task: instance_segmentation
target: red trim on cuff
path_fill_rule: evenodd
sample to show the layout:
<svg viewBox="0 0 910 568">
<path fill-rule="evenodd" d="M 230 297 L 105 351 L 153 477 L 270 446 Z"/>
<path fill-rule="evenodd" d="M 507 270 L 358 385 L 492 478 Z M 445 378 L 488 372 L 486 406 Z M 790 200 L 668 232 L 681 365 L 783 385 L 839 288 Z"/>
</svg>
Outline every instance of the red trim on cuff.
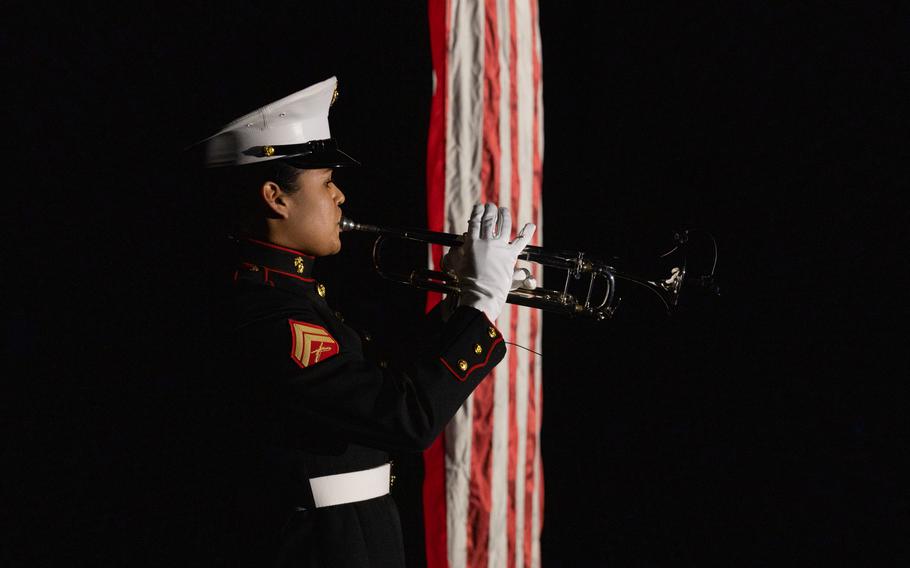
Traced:
<svg viewBox="0 0 910 568">
<path fill-rule="evenodd" d="M 453 369 L 443 357 L 438 358 L 458 380 L 464 382 L 468 378 L 470 374 L 478 368 L 486 366 L 496 346 L 504 340 L 500 334 L 495 341 L 489 346 L 486 359 L 481 363 L 476 364 L 465 371 L 465 375 L 462 377 Z"/>
</svg>

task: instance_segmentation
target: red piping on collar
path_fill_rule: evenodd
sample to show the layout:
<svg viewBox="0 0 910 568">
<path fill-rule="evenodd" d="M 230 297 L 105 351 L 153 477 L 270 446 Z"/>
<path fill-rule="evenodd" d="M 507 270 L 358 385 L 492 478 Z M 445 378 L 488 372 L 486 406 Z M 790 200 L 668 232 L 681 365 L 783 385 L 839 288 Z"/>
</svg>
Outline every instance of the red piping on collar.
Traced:
<svg viewBox="0 0 910 568">
<path fill-rule="evenodd" d="M 297 255 L 310 259 L 316 258 L 296 250 L 284 247 L 270 243 L 250 238 L 246 240 L 255 243 L 259 245 L 272 248 Z"/>
<path fill-rule="evenodd" d="M 297 275 L 272 268 L 264 267 L 266 274 L 266 278 L 268 281 L 268 273 L 273 272 L 289 277 L 301 280 L 307 282 L 313 282 L 316 280 L 313 278 L 307 278 Z"/>
</svg>

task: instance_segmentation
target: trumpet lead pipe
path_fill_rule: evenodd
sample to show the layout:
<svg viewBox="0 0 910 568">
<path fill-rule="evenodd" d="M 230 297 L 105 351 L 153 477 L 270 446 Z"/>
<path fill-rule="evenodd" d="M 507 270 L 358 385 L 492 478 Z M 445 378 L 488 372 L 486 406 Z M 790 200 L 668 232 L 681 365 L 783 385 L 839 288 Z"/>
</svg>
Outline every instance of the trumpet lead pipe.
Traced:
<svg viewBox="0 0 910 568">
<path fill-rule="evenodd" d="M 382 236 L 389 236 L 452 247 L 462 245 L 464 241 L 464 236 L 440 232 L 418 229 L 381 227 L 374 225 L 356 223 L 352 220 L 343 216 L 339 224 L 342 231 L 347 231 L 351 230 L 376 233 Z"/>
<path fill-rule="evenodd" d="M 464 243 L 464 236 L 455 234 L 418 229 L 381 227 L 374 225 L 357 223 L 346 217 L 342 217 L 338 225 L 342 231 L 358 231 L 374 233 L 381 235 L 390 236 L 453 247 L 460 246 Z M 577 267 L 579 262 L 575 257 L 575 253 L 551 253 L 538 246 L 528 245 L 523 250 L 518 259 L 543 263 L 553 267 L 566 268 Z"/>
</svg>

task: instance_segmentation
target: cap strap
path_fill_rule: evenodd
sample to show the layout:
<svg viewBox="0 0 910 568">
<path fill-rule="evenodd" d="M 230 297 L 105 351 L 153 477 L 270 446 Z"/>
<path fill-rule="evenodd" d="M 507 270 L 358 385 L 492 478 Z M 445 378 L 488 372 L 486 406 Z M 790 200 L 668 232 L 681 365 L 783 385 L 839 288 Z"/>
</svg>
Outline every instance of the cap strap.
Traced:
<svg viewBox="0 0 910 568">
<path fill-rule="evenodd" d="M 246 155 L 258 157 L 293 157 L 304 156 L 319 152 L 337 150 L 337 141 L 331 139 L 314 140 L 299 144 L 272 145 L 256 146 L 243 152 Z"/>
</svg>

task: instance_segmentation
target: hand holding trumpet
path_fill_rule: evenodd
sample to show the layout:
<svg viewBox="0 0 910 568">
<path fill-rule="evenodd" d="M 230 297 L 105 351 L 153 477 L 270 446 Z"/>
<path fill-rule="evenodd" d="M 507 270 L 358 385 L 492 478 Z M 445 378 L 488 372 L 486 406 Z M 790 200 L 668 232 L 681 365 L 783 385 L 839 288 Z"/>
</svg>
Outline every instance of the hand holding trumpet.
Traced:
<svg viewBox="0 0 910 568">
<path fill-rule="evenodd" d="M 443 259 L 443 267 L 448 272 L 454 272 L 460 284 L 461 291 L 457 305 L 474 307 L 484 312 L 491 322 L 498 318 L 510 292 L 518 288 L 536 288 L 536 283 L 527 269 L 516 269 L 515 265 L 519 255 L 530 241 L 537 227 L 531 223 L 525 225 L 513 241 L 509 241 L 512 225 L 510 209 L 492 204 L 476 204 L 473 208 L 463 246 L 451 248 Z"/>
</svg>

